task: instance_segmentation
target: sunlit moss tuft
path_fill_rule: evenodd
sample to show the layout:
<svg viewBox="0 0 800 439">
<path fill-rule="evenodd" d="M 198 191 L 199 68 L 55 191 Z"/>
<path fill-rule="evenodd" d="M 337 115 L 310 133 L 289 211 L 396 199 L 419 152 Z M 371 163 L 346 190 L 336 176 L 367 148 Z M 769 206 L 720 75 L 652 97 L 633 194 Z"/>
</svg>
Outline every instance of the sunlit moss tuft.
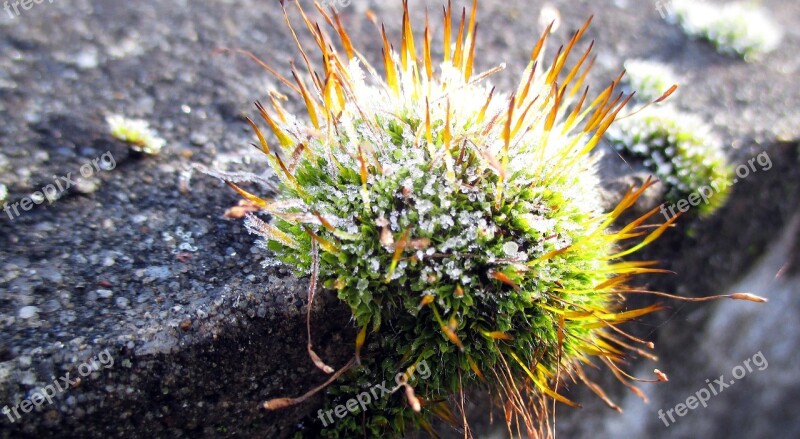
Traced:
<svg viewBox="0 0 800 439">
<path fill-rule="evenodd" d="M 722 4 L 718 4 L 695 0 L 670 0 L 670 7 L 681 26 L 687 34 L 706 39 L 716 46 L 718 50 L 724 53 L 738 54 L 748 59 L 756 58 L 777 48 L 782 38 L 782 32 L 779 25 L 755 2 L 733 2 Z"/>
<path fill-rule="evenodd" d="M 657 99 L 670 89 L 674 85 L 679 82 L 676 75 L 668 65 L 654 61 L 638 59 L 632 59 L 625 62 L 624 66 L 626 73 L 625 80 L 631 90 L 636 92 L 636 96 L 643 101 L 651 101 Z"/>
<path fill-rule="evenodd" d="M 372 403 L 365 414 L 352 414 L 329 425 L 320 434 L 331 437 L 394 437 L 408 429 L 428 429 L 434 416 L 456 425 L 462 422 L 444 403 L 469 386 L 484 385 L 497 399 L 514 434 L 547 434 L 546 412 L 554 400 L 575 406 L 557 390 L 564 381 L 586 381 L 610 406 L 617 408 L 583 373 L 584 365 L 603 363 L 631 388 L 630 379 L 617 371 L 627 351 L 650 357 L 632 344 L 647 343 L 629 336 L 616 326 L 658 308 L 627 309 L 622 301 L 634 274 L 660 272 L 649 263 L 621 261 L 663 233 L 675 219 L 654 228 L 642 226 L 657 210 L 618 230 L 611 227 L 649 185 L 628 192 L 612 212 L 603 212 L 593 149 L 630 99 L 616 93 L 619 78 L 594 98 L 584 86 L 590 47 L 568 62 L 588 25 L 580 29 L 563 49 L 545 58 L 547 30 L 536 45 L 517 89 L 507 94 L 488 85 L 486 78 L 503 67 L 475 73 L 475 9 L 460 22 L 453 20 L 450 7 L 445 9 L 443 61 L 432 61 L 428 23 L 421 41 L 414 38 L 407 9 L 403 15 L 400 51 L 396 53 L 383 33 L 384 56 L 381 76 L 354 47 L 335 12 L 325 18 L 334 30 L 324 33 L 302 13 L 323 63 L 322 70 L 301 73 L 292 68 L 293 81 L 275 74 L 308 108 L 302 120 L 284 110 L 276 98 L 269 109 L 258 103 L 259 115 L 272 134 L 268 139 L 255 122 L 247 119 L 282 186 L 274 199 L 259 198 L 229 181 L 233 188 L 272 220 L 248 214 L 247 229 L 263 238 L 261 244 L 301 275 L 311 278 L 311 299 L 318 283 L 349 305 L 360 334 L 355 343 L 355 358 L 332 376 L 338 379 L 326 388 L 326 410 L 383 381 L 392 382 L 397 373 L 427 361 L 432 374 Z M 304 401 L 307 396 L 269 400 L 264 407 L 274 410 Z M 316 354 L 309 334 L 308 355 L 326 374 L 335 371 Z M 335 50 L 327 35 L 339 35 L 341 51 Z"/>
<path fill-rule="evenodd" d="M 147 121 L 136 119 L 130 119 L 120 115 L 110 115 L 106 119 L 112 135 L 116 138 L 130 144 L 132 150 L 151 155 L 157 155 L 166 143 L 164 139 L 158 136 L 150 127 Z"/>
<path fill-rule="evenodd" d="M 726 202 L 727 191 L 733 178 L 733 171 L 722 149 L 722 143 L 712 132 L 711 128 L 696 116 L 681 113 L 668 106 L 644 110 L 640 113 L 619 121 L 606 133 L 606 137 L 619 152 L 643 160 L 644 165 L 666 185 L 666 200 L 671 204 L 687 198 L 692 194 L 699 192 L 701 187 L 720 188 L 721 192 L 716 192 L 709 202 L 700 204 L 697 208 L 701 215 L 710 214 Z"/>
</svg>

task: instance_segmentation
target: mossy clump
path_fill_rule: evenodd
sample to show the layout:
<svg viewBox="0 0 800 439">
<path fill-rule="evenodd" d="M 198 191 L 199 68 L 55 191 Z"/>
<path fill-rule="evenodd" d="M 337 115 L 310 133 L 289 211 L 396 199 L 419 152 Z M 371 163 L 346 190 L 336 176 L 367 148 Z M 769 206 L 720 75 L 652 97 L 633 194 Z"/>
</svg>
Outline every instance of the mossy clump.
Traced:
<svg viewBox="0 0 800 439">
<path fill-rule="evenodd" d="M 709 215 L 725 203 L 733 176 L 733 171 L 722 148 L 721 142 L 712 132 L 711 128 L 696 116 L 682 113 L 668 106 L 649 108 L 639 113 L 618 121 L 606 134 L 607 140 L 622 154 L 642 160 L 644 165 L 666 186 L 666 201 L 673 204 L 698 192 L 704 187 L 714 188 L 714 196 L 706 203 L 699 204 L 697 208 L 700 215 Z"/>
<path fill-rule="evenodd" d="M 674 17 L 686 33 L 692 36 L 702 38 L 712 43 L 720 52 L 739 55 L 748 60 L 756 58 L 777 48 L 782 38 L 782 32 L 779 25 L 767 14 L 761 6 L 753 2 L 732 2 L 724 4 L 716 4 L 695 0 L 671 0 L 669 9 L 674 13 Z"/>
<path fill-rule="evenodd" d="M 384 33 L 383 78 L 354 47 L 335 12 L 325 18 L 340 38 L 340 53 L 323 32 L 302 13 L 323 60 L 322 70 L 302 75 L 292 68 L 293 81 L 276 76 L 306 104 L 308 117 L 302 120 L 285 111 L 275 98 L 270 110 L 258 103 L 259 113 L 277 141 L 267 139 L 255 122 L 249 121 L 282 186 L 274 199 L 262 198 L 228 182 L 252 204 L 273 217 L 268 222 L 251 213 L 245 221 L 250 231 L 262 237 L 262 245 L 302 276 L 310 276 L 312 295 L 318 283 L 349 305 L 359 331 L 353 360 L 335 374 L 320 419 L 325 425 L 320 434 L 329 437 L 395 437 L 408 429 L 429 429 L 433 416 L 460 425 L 446 403 L 465 388 L 483 384 L 501 403 L 510 429 L 531 435 L 548 429 L 545 414 L 553 399 L 575 406 L 557 391 L 563 381 L 584 381 L 613 407 L 617 407 L 582 372 L 586 364 L 603 363 L 628 385 L 634 387 L 617 369 L 630 349 L 647 356 L 629 343 L 646 342 L 628 336 L 616 326 L 658 308 L 629 309 L 622 305 L 630 276 L 657 271 L 649 263 L 621 261 L 663 233 L 674 218 L 655 228 L 639 228 L 656 210 L 617 230 L 610 227 L 650 184 L 628 192 L 614 210 L 605 213 L 599 204 L 601 189 L 591 152 L 629 100 L 615 92 L 617 80 L 595 98 L 588 98 L 584 84 L 590 47 L 566 67 L 588 24 L 580 29 L 545 69 L 544 52 L 549 28 L 537 43 L 515 93 L 503 93 L 486 84 L 486 77 L 503 67 L 475 75 L 475 10 L 455 27 L 450 7 L 445 8 L 443 62 L 432 63 L 428 25 L 421 44 L 414 38 L 407 9 L 403 18 L 401 51 L 395 54 Z M 391 387 L 393 391 L 345 418 L 321 417 L 374 384 L 393 381 L 397 373 L 418 368 L 424 361 L 431 367 L 430 377 Z M 305 399 L 278 398 L 264 403 L 267 409 L 278 409 Z M 308 351 L 317 366 L 329 374 L 334 372 L 313 350 L 310 334 Z"/>
<path fill-rule="evenodd" d="M 156 132 L 152 130 L 148 122 L 144 120 L 127 118 L 120 115 L 111 115 L 106 118 L 108 126 L 113 137 L 130 144 L 132 150 L 145 154 L 152 155 L 157 155 L 166 143 L 164 139 L 158 136 Z"/>
<path fill-rule="evenodd" d="M 624 65 L 626 73 L 625 80 L 631 90 L 636 92 L 637 99 L 648 101 L 656 100 L 671 88 L 673 85 L 678 83 L 677 76 L 668 65 L 655 61 L 639 59 L 631 59 L 626 61 Z"/>
</svg>

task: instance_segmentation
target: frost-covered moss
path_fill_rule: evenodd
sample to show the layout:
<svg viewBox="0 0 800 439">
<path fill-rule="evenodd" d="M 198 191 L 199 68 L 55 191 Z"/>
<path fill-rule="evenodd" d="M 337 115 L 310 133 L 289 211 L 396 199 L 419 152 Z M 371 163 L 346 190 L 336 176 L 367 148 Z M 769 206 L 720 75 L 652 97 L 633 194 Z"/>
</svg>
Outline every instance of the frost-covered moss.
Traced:
<svg viewBox="0 0 800 439">
<path fill-rule="evenodd" d="M 308 117 L 301 119 L 285 111 L 275 99 L 270 110 L 259 104 L 259 114 L 274 136 L 269 140 L 251 120 L 261 147 L 282 185 L 275 199 L 264 199 L 228 183 L 272 218 L 268 221 L 248 214 L 246 227 L 262 238 L 261 244 L 298 273 L 320 283 L 349 305 L 359 332 L 355 357 L 361 361 L 327 388 L 325 409 L 319 412 L 323 437 L 396 437 L 407 428 L 428 429 L 433 416 L 460 423 L 445 403 L 464 388 L 481 384 L 503 402 L 510 423 L 530 432 L 546 430 L 546 412 L 553 399 L 574 405 L 557 391 L 558 382 L 585 380 L 582 367 L 591 362 L 617 367 L 628 347 L 616 325 L 657 309 L 626 309 L 622 303 L 629 275 L 652 271 L 647 264 L 620 261 L 643 246 L 629 241 L 640 235 L 636 223 L 616 231 L 610 227 L 647 187 L 629 193 L 611 213 L 600 209 L 600 186 L 591 152 L 627 101 L 616 97 L 614 84 L 600 94 L 608 99 L 581 99 L 585 65 L 568 65 L 568 49 L 547 69 L 537 48 L 515 93 L 497 91 L 473 72 L 475 17 L 455 27 L 448 7 L 445 18 L 444 61 L 433 64 L 427 31 L 423 42 L 414 39 L 406 11 L 400 53 L 395 53 L 384 34 L 383 78 L 355 51 L 344 29 L 337 27 L 343 50 L 337 53 L 329 44 L 318 44 L 324 69 L 307 76 L 293 71 L 294 82 L 282 79 L 307 106 Z M 328 425 L 324 413 L 380 382 L 392 383 L 397 372 L 416 367 L 424 361 L 431 366 L 431 375 L 371 403 L 365 413 L 351 414 Z M 303 399 L 276 398 L 264 404 L 269 409 L 279 409 Z M 319 369 L 334 372 L 308 345 L 309 354 Z M 659 236 L 675 219 L 649 232 L 646 243 Z M 315 25 L 307 20 L 313 39 L 326 41 Z M 562 79 L 575 66 L 570 82 Z M 579 41 L 585 27 L 573 37 Z"/>
<path fill-rule="evenodd" d="M 625 79 L 631 90 L 636 92 L 637 98 L 644 101 L 650 101 L 658 99 L 674 85 L 678 83 L 678 79 L 674 72 L 668 65 L 654 61 L 638 59 L 632 59 L 625 62 L 624 66 L 626 71 Z"/>
<path fill-rule="evenodd" d="M 151 129 L 147 121 L 136 119 L 130 119 L 120 115 L 111 115 L 106 118 L 111 134 L 116 138 L 125 142 L 129 143 L 134 151 L 140 152 L 151 155 L 157 155 L 164 146 L 166 142 L 163 138 L 159 137 L 157 133 Z"/>
<path fill-rule="evenodd" d="M 699 117 L 681 112 L 670 105 L 662 103 L 624 118 L 610 128 L 605 135 L 606 139 L 620 152 L 631 158 L 639 159 L 666 187 L 666 202 L 673 203 L 685 198 L 713 182 L 718 182 L 721 189 L 709 203 L 701 205 L 698 210 L 701 215 L 709 214 L 726 202 L 728 185 L 732 177 L 732 169 L 728 164 L 720 141 Z M 678 84 L 678 79 L 669 66 L 651 61 L 633 59 L 625 62 L 627 83 L 641 102 L 656 101 L 673 86 Z"/>
<path fill-rule="evenodd" d="M 671 0 L 670 5 L 675 17 L 686 33 L 693 36 L 703 38 L 714 44 L 721 52 L 738 54 L 748 59 L 754 58 L 773 50 L 778 46 L 782 38 L 782 32 L 779 25 L 766 13 L 764 9 L 753 2 L 735 2 L 723 4 L 717 4 L 694 0 Z"/>
<path fill-rule="evenodd" d="M 619 121 L 606 133 L 606 137 L 617 150 L 630 156 L 642 159 L 644 164 L 667 186 L 666 198 L 668 202 L 675 203 L 713 182 L 720 182 L 719 187 L 726 189 L 733 178 L 733 172 L 722 149 L 721 141 L 713 134 L 711 129 L 699 117 L 681 113 L 671 107 L 660 107 L 647 110 Z M 715 194 L 708 204 L 701 204 L 698 208 L 700 214 L 710 214 L 725 202 L 727 193 L 723 192 Z"/>
</svg>

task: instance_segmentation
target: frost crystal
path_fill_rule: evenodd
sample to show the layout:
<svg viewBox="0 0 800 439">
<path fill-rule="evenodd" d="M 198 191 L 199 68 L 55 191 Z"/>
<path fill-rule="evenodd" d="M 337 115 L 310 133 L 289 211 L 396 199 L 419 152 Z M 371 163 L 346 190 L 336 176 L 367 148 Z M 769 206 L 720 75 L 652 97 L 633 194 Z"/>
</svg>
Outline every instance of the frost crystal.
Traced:
<svg viewBox="0 0 800 439">
<path fill-rule="evenodd" d="M 506 255 L 513 258 L 517 255 L 519 248 L 519 247 L 515 242 L 511 241 L 507 242 L 503 245 L 503 249 Z"/>
</svg>

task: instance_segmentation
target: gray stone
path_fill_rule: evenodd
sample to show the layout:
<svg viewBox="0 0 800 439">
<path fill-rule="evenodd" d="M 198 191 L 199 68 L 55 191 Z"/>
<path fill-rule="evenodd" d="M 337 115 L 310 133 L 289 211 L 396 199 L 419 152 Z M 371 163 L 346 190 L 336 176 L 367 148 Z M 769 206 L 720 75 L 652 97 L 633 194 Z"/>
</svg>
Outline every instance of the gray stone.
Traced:
<svg viewBox="0 0 800 439">
<path fill-rule="evenodd" d="M 18 314 L 19 318 L 25 320 L 33 318 L 37 316 L 39 311 L 39 308 L 35 306 L 25 306 L 20 308 Z"/>
</svg>

